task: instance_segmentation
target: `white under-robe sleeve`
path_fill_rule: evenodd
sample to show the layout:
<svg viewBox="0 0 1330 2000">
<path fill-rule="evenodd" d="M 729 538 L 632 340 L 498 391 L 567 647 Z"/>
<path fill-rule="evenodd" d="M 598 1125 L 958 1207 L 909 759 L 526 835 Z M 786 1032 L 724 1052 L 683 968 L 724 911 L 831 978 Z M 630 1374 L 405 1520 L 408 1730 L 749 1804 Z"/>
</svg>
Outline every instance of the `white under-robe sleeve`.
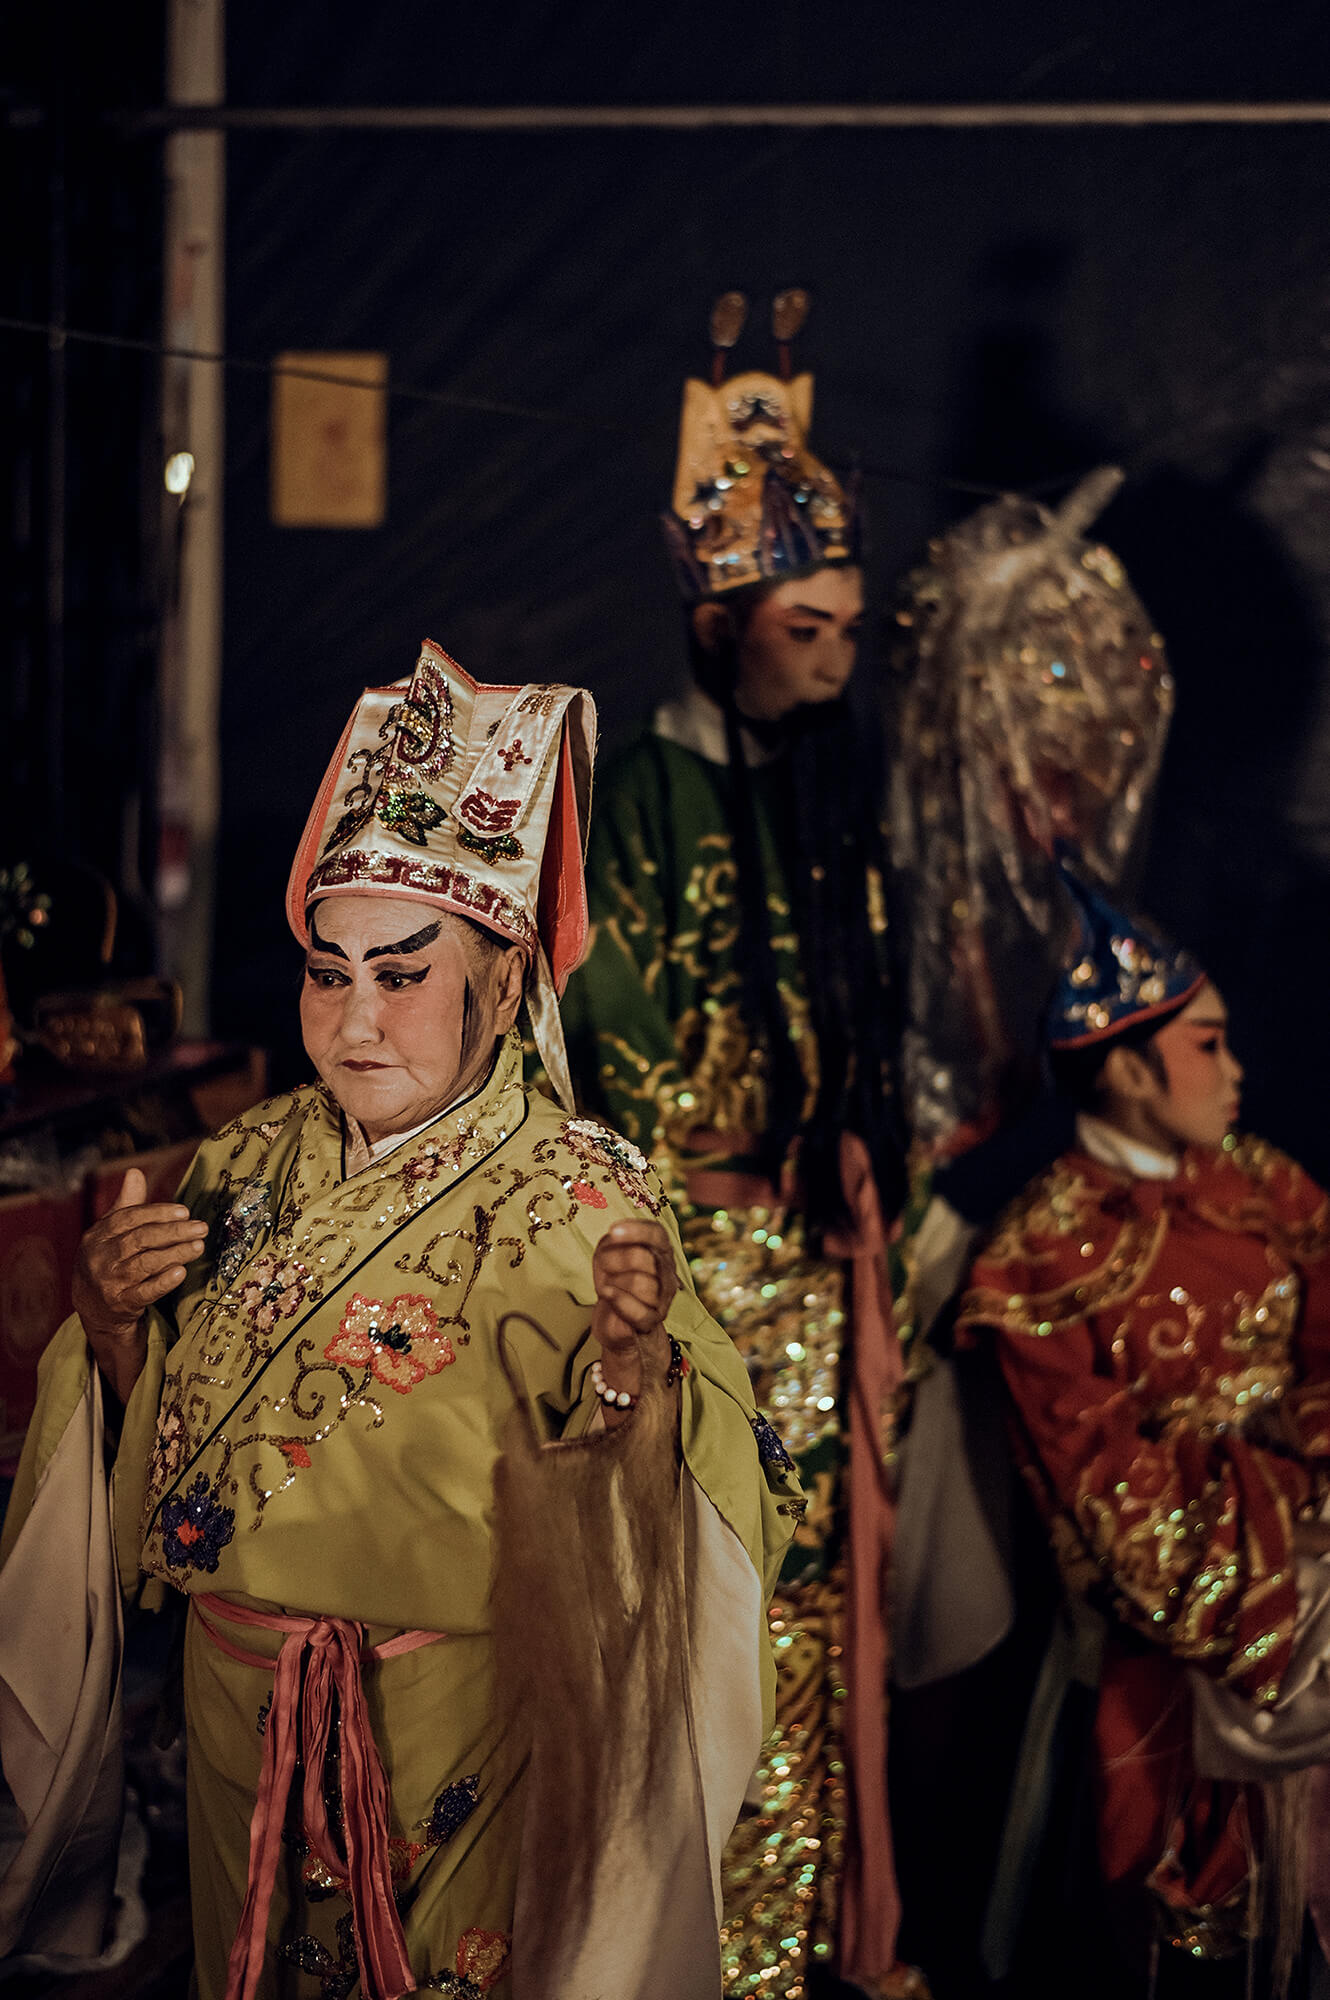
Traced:
<svg viewBox="0 0 1330 2000">
<path fill-rule="evenodd" d="M 27 1515 L 0 1574 L 0 1759 L 20 1831 L 0 1854 L 0 1955 L 37 1952 L 84 1959 L 102 1951 L 111 1907 L 123 1797 L 123 1739 L 121 1705 L 122 1608 L 112 1536 L 99 1372 L 89 1367 L 85 1387 L 38 1481 Z"/>
</svg>

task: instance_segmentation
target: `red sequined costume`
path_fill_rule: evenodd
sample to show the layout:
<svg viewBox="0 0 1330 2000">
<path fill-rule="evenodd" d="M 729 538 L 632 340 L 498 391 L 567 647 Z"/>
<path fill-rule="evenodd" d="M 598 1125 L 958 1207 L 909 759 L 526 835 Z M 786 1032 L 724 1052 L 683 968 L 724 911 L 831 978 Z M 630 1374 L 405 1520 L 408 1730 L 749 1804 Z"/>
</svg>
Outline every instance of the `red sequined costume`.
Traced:
<svg viewBox="0 0 1330 2000">
<path fill-rule="evenodd" d="M 1274 1701 L 1287 1663 L 1298 1599 L 1290 1539 L 1294 1520 L 1317 1505 L 1330 1483 L 1330 1201 L 1296 1164 L 1264 1142 L 1244 1137 L 1216 1151 L 1187 1150 L 1172 1178 L 1142 1178 L 1076 1150 L 1061 1157 L 1007 1212 L 975 1267 L 958 1323 L 964 1339 L 990 1329 L 1011 1399 L 1017 1456 L 1047 1523 L 1067 1587 L 1098 1604 L 1110 1621 L 1095 1727 L 1099 1853 L 1109 1892 L 1153 1888 L 1172 1917 L 1169 1933 L 1198 1957 L 1234 1947 L 1245 1917 L 1249 1850 L 1259 1816 L 1243 1787 L 1201 1781 L 1192 1763 L 1188 1666 L 1219 1676 L 1257 1704 Z"/>
</svg>

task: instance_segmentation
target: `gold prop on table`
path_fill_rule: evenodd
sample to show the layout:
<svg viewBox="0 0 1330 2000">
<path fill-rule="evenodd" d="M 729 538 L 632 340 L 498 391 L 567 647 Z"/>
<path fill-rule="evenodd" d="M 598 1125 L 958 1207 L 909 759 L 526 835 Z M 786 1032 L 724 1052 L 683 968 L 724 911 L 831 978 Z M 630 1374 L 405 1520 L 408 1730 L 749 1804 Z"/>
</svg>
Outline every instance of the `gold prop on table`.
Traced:
<svg viewBox="0 0 1330 2000">
<path fill-rule="evenodd" d="M 28 863 L 20 862 L 0 868 L 0 948 L 10 942 L 25 950 L 32 949 L 38 931 L 50 921 L 50 896 L 37 889 Z M 0 1087 L 13 1084 L 19 1044 L 9 1004 L 2 961 L 0 961 Z"/>
<path fill-rule="evenodd" d="M 181 1013 L 181 991 L 173 981 L 152 978 L 124 983 L 104 991 L 46 995 L 36 1006 L 36 1039 L 64 1067 L 77 1071 L 131 1072 L 145 1066 L 152 1052 L 167 1045 L 178 1029 Z"/>
</svg>

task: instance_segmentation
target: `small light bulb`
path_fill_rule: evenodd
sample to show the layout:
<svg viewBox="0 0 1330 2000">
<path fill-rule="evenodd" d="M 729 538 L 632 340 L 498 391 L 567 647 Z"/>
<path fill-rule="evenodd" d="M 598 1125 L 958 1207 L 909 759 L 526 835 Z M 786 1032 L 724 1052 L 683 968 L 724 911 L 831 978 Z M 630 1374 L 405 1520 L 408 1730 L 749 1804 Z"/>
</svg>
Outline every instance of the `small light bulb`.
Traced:
<svg viewBox="0 0 1330 2000">
<path fill-rule="evenodd" d="M 165 465 L 163 477 L 166 490 L 173 495 L 182 497 L 187 493 L 194 473 L 195 463 L 193 455 L 186 450 L 171 454 Z"/>
</svg>

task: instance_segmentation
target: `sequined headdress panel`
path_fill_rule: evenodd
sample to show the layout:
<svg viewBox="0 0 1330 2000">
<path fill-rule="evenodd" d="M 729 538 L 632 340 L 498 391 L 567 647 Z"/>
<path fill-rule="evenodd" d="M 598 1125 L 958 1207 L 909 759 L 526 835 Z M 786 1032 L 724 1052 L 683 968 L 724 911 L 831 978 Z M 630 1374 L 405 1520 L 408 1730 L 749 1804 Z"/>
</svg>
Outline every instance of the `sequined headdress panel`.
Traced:
<svg viewBox="0 0 1330 2000">
<path fill-rule="evenodd" d="M 556 999 L 585 952 L 588 930 L 584 864 L 596 730 L 595 703 L 585 690 L 559 685 L 499 686 L 479 684 L 428 639 L 409 679 L 365 691 L 351 717 L 316 798 L 293 864 L 287 892 L 287 917 L 302 945 L 308 940 L 307 913 L 312 904 L 329 896 L 372 893 L 432 904 L 469 918 L 529 953 L 527 997 L 538 1047 L 556 1091 L 572 1105 Z"/>
<path fill-rule="evenodd" d="M 1194 958 L 1139 918 L 1119 912 L 1063 862 L 1060 866 L 1061 877 L 1078 907 L 1079 937 L 1071 963 L 1064 969 L 1048 1011 L 1045 1034 L 1049 1049 L 1069 1050 L 1108 1040 L 1140 1023 L 1177 1013 L 1201 988 L 1207 975 Z"/>
<path fill-rule="evenodd" d="M 959 1147 L 990 1129 L 1033 1081 L 1047 992 L 1059 971 L 1066 904 L 1053 859 L 1061 842 L 1083 861 L 1086 876 L 1114 894 L 1156 783 L 1173 707 L 1173 684 L 1164 643 L 1118 557 L 1089 531 L 1122 484 L 1121 472 L 1108 466 L 1089 475 L 1054 509 L 1012 496 L 986 505 L 930 543 L 927 561 L 904 579 L 895 608 L 893 754 L 889 775 L 895 860 L 912 909 L 903 1068 L 910 1129 L 940 1148 Z"/>
<path fill-rule="evenodd" d="M 685 381 L 672 507 L 662 522 L 683 595 L 691 602 L 757 583 L 781 581 L 827 565 L 857 559 L 857 510 L 853 498 L 808 446 L 813 394 L 813 375 L 790 373 L 789 347 L 807 315 L 807 293 L 793 291 L 780 294 L 773 304 L 773 330 L 780 357 L 780 375 L 753 370 L 724 379 L 725 360 L 746 320 L 747 304 L 740 293 L 724 294 L 712 310 L 713 374 L 710 383 L 693 377 Z"/>
</svg>

